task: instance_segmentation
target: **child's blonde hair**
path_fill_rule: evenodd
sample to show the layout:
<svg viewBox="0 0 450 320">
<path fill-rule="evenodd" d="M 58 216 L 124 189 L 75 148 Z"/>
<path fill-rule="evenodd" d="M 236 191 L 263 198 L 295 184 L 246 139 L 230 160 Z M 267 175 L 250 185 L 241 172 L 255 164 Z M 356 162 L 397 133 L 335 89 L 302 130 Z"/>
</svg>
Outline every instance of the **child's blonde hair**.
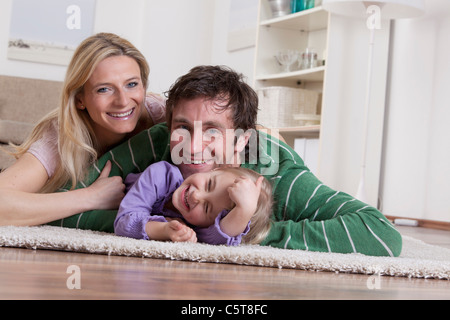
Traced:
<svg viewBox="0 0 450 320">
<path fill-rule="evenodd" d="M 264 178 L 262 184 L 261 190 L 257 205 L 257 209 L 251 219 L 250 230 L 246 235 L 242 237 L 242 243 L 249 244 L 259 244 L 266 238 L 270 230 L 271 224 L 271 218 L 273 205 L 272 186 L 268 180 Z M 241 167 L 224 167 L 216 169 L 218 170 L 231 172 L 238 176 L 244 176 L 249 178 L 255 183 L 261 176 L 253 170 Z"/>
</svg>

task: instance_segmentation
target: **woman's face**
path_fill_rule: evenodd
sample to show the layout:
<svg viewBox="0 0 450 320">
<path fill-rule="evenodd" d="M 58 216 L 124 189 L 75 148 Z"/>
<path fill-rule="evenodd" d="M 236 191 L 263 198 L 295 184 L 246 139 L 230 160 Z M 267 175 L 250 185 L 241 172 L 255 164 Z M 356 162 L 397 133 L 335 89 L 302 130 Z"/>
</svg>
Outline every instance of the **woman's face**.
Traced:
<svg viewBox="0 0 450 320">
<path fill-rule="evenodd" d="M 127 56 L 114 56 L 105 59 L 98 64 L 92 75 L 84 86 L 82 94 L 78 97 L 77 104 L 77 108 L 87 111 L 92 121 L 92 125 L 97 139 L 103 146 L 111 146 L 122 141 L 128 133 L 133 132 L 136 127 L 142 112 L 145 95 L 145 89 L 142 82 L 140 69 L 138 64 L 134 59 Z"/>
</svg>

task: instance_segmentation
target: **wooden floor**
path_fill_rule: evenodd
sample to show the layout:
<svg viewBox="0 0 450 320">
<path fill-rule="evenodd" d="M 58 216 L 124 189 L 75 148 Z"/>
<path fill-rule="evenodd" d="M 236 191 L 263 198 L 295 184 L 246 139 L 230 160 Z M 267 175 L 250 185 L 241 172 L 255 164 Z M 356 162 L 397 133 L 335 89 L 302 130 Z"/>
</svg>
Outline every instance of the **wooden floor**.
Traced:
<svg viewBox="0 0 450 320">
<path fill-rule="evenodd" d="M 172 261 L 73 253 L 9 248 L 0 248 L 0 299 L 137 299 L 228 300 L 265 300 L 332 299 L 431 299 L 450 300 L 450 281 L 383 277 L 377 279 L 379 288 L 371 289 L 369 276 L 348 274 L 322 273 L 294 270 L 231 265 Z M 450 232 L 420 228 L 400 227 L 402 233 L 430 243 L 450 248 Z M 76 279 L 77 271 L 67 273 L 69 266 L 78 266 L 80 278 Z M 68 286 L 79 284 L 82 288 L 70 290 Z"/>
</svg>

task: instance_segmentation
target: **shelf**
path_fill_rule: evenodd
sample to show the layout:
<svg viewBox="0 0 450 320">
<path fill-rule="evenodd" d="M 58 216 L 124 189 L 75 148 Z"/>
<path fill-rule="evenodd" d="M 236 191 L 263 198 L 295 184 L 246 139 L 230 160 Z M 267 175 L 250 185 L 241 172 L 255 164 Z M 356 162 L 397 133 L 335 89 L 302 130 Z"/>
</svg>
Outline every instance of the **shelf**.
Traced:
<svg viewBox="0 0 450 320">
<path fill-rule="evenodd" d="M 260 130 L 268 134 L 278 138 L 285 141 L 285 142 L 293 147 L 295 139 L 300 138 L 320 138 L 320 133 L 321 125 L 315 125 L 313 126 L 292 127 L 278 128 L 269 128 L 261 127 L 257 129 Z"/>
<path fill-rule="evenodd" d="M 325 29 L 328 27 L 328 18 L 329 14 L 321 6 L 315 8 L 302 11 L 297 13 L 284 16 L 272 19 L 262 21 L 260 24 L 261 26 L 295 30 L 306 31 L 315 31 Z"/>
<path fill-rule="evenodd" d="M 326 53 L 328 40 L 329 13 L 321 6 L 276 18 L 272 18 L 272 13 L 268 0 L 260 0 L 260 7 L 258 29 L 258 36 L 256 46 L 255 64 L 254 85 L 257 90 L 274 86 L 297 88 L 301 87 L 307 90 L 322 92 L 327 66 L 323 65 L 314 68 L 289 72 L 284 72 L 274 57 L 277 51 L 286 48 L 292 48 L 300 51 L 312 46 L 319 54 L 318 60 L 326 59 L 326 55 L 322 58 L 321 53 Z M 303 119 L 298 119 L 302 121 L 294 122 L 295 127 L 277 127 L 270 130 L 276 135 L 280 135 L 293 148 L 296 138 L 303 138 L 320 139 L 321 131 L 321 126 L 317 120 L 313 122 L 307 122 Z"/>
<path fill-rule="evenodd" d="M 295 127 L 283 128 L 277 128 L 278 132 L 282 134 L 292 134 L 301 133 L 316 134 L 320 133 L 320 130 L 321 126 L 319 125 L 314 125 L 312 126 Z"/>
<path fill-rule="evenodd" d="M 325 66 L 318 67 L 306 70 L 302 70 L 286 73 L 280 73 L 267 75 L 257 76 L 256 80 L 262 81 L 271 80 L 286 80 L 309 81 L 323 81 L 324 78 Z"/>
</svg>

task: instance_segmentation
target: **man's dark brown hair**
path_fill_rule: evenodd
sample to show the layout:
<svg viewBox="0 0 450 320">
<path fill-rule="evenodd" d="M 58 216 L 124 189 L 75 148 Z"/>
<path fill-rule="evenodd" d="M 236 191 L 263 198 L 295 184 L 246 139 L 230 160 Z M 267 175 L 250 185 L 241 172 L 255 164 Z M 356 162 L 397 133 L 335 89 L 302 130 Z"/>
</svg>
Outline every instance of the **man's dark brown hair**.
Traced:
<svg viewBox="0 0 450 320">
<path fill-rule="evenodd" d="M 234 129 L 241 129 L 246 130 L 251 129 L 255 129 L 258 109 L 258 97 L 255 91 L 249 85 L 245 83 L 243 75 L 238 73 L 227 67 L 223 66 L 199 66 L 194 68 L 187 74 L 179 78 L 167 93 L 166 112 L 167 125 L 171 128 L 172 114 L 174 109 L 181 100 L 193 100 L 202 96 L 209 101 L 216 102 L 217 110 L 224 111 L 230 108 L 232 109 Z"/>
</svg>

